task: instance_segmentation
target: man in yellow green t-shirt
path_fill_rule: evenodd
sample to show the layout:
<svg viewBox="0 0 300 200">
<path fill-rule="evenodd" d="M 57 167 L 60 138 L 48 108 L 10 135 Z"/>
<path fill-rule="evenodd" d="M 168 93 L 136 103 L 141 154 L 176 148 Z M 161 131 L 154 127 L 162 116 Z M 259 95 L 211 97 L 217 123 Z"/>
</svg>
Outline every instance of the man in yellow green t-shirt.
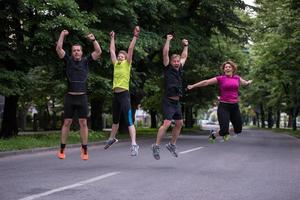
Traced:
<svg viewBox="0 0 300 200">
<path fill-rule="evenodd" d="M 120 118 L 122 114 L 126 121 L 131 139 L 131 156 L 137 156 L 139 147 L 136 142 L 136 130 L 133 123 L 132 118 L 129 89 L 130 74 L 133 52 L 136 42 L 140 32 L 139 26 L 136 26 L 134 30 L 134 35 L 128 49 L 128 54 L 125 50 L 120 50 L 116 58 L 115 49 L 115 33 L 112 31 L 110 34 L 111 39 L 110 46 L 110 53 L 112 62 L 114 66 L 113 89 L 113 103 L 112 107 L 113 111 L 113 121 L 112 130 L 109 138 L 106 142 L 104 149 L 108 148 L 117 141 L 116 136 L 119 126 Z"/>
</svg>

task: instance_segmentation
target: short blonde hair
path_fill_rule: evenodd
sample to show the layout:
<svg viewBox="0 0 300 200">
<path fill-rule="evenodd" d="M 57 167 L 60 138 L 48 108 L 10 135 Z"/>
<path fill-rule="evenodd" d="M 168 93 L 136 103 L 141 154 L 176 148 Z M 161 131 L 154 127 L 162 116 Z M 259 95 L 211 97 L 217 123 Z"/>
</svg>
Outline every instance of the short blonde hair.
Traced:
<svg viewBox="0 0 300 200">
<path fill-rule="evenodd" d="M 220 67 L 221 71 L 224 72 L 224 69 L 226 64 L 230 64 L 232 66 L 233 70 L 233 74 L 235 74 L 237 70 L 237 64 L 232 61 L 233 60 L 227 60 L 229 61 L 225 61 Z"/>
<path fill-rule="evenodd" d="M 127 59 L 127 52 L 123 50 L 120 50 L 118 54 L 122 54 L 126 57 L 124 58 Z"/>
<path fill-rule="evenodd" d="M 177 58 L 177 56 L 180 60 L 180 55 L 176 54 L 172 54 L 171 57 L 171 61 L 175 58 Z"/>
</svg>

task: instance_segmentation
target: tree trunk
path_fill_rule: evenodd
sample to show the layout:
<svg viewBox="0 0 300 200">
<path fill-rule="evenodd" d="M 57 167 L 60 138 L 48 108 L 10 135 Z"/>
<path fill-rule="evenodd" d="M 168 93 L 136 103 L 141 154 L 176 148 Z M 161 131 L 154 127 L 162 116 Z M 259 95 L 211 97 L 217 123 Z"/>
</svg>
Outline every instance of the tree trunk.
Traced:
<svg viewBox="0 0 300 200">
<path fill-rule="evenodd" d="M 156 119 L 157 115 L 157 111 L 153 109 L 150 110 L 151 120 L 151 128 L 157 128 L 157 117 Z"/>
<path fill-rule="evenodd" d="M 288 118 L 288 123 L 287 127 L 290 128 L 292 127 L 293 117 L 293 109 L 292 107 L 289 111 Z"/>
<path fill-rule="evenodd" d="M 193 119 L 192 110 L 192 106 L 188 105 L 186 105 L 185 108 L 185 127 L 188 128 L 192 128 L 193 126 Z"/>
<path fill-rule="evenodd" d="M 91 129 L 95 131 L 102 131 L 103 127 L 103 119 L 102 115 L 103 111 L 103 100 L 101 99 L 92 99 L 91 102 Z"/>
<path fill-rule="evenodd" d="M 257 122 L 256 118 L 258 117 L 254 116 L 252 118 L 253 125 L 256 125 L 256 120 Z M 257 114 L 256 113 L 256 115 L 257 115 Z"/>
<path fill-rule="evenodd" d="M 261 118 L 261 122 L 262 128 L 265 128 L 265 115 L 264 111 L 263 104 L 260 104 Z"/>
<path fill-rule="evenodd" d="M 38 118 L 38 114 L 36 113 L 34 113 L 33 118 L 33 131 L 38 131 L 39 123 Z"/>
<path fill-rule="evenodd" d="M 43 108 L 45 109 L 41 110 L 41 113 L 40 111 L 38 115 L 39 121 L 39 127 L 45 131 L 49 130 L 49 123 L 50 125 L 49 120 L 50 122 L 49 112 L 47 108 Z"/>
<path fill-rule="evenodd" d="M 280 111 L 278 108 L 276 115 L 277 113 L 276 122 L 276 128 L 280 128 L 280 124 L 281 118 Z"/>
<path fill-rule="evenodd" d="M 52 118 L 51 122 L 52 120 L 51 129 L 53 130 L 57 130 L 57 118 L 56 113 L 57 112 L 53 111 L 52 116 Z"/>
<path fill-rule="evenodd" d="M 3 115 L 3 119 L 0 134 L 0 138 L 10 138 L 17 135 L 18 133 L 17 113 L 17 107 L 19 96 L 14 96 L 16 95 L 12 96 L 5 97 L 5 101 Z"/>
<path fill-rule="evenodd" d="M 27 112 L 25 108 L 21 108 L 18 113 L 18 122 L 20 130 L 24 131 L 26 127 L 27 121 L 26 116 L 27 118 Z"/>
<path fill-rule="evenodd" d="M 255 112 L 256 114 L 257 123 L 257 127 L 260 127 L 260 113 L 259 112 Z"/>
<path fill-rule="evenodd" d="M 298 106 L 294 106 L 293 110 L 293 114 L 292 127 L 293 131 L 296 131 L 297 129 L 297 120 L 296 120 L 299 113 L 299 107 Z"/>
<path fill-rule="evenodd" d="M 57 128 L 57 116 L 55 110 L 55 102 L 53 99 L 52 104 L 52 111 L 53 111 L 51 119 L 52 123 L 51 124 L 51 128 L 52 130 L 56 130 Z"/>
<path fill-rule="evenodd" d="M 272 128 L 274 124 L 273 115 L 272 110 L 270 107 L 268 110 L 268 128 Z"/>
</svg>

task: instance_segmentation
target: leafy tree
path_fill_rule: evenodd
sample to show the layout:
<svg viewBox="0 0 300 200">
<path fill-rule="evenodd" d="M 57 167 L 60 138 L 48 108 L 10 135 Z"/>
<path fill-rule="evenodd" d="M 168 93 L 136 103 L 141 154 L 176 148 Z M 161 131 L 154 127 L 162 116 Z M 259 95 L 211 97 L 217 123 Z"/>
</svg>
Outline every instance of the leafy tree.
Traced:
<svg viewBox="0 0 300 200">
<path fill-rule="evenodd" d="M 252 73 L 257 79 L 257 84 L 264 86 L 264 88 L 261 94 L 261 99 L 253 98 L 255 104 L 258 101 L 264 102 L 265 106 L 271 108 L 276 108 L 275 112 L 280 114 L 280 110 L 285 111 L 289 114 L 291 123 L 294 130 L 296 130 L 296 118 L 299 113 L 300 104 L 299 99 L 299 79 L 300 69 L 298 59 L 299 61 L 299 42 L 300 35 L 298 22 L 299 16 L 299 4 L 294 1 L 284 1 L 280 0 L 274 1 L 262 0 L 257 2 L 259 6 L 258 14 L 255 20 L 255 31 L 252 35 L 255 43 L 253 50 L 255 66 Z M 257 98 L 257 93 L 254 89 L 253 93 Z M 263 83 L 264 80 L 268 80 L 267 82 Z M 277 118 L 280 116 L 277 113 Z"/>
<path fill-rule="evenodd" d="M 57 37 L 56 33 L 59 33 L 64 27 L 78 34 L 71 34 L 70 41 L 79 41 L 87 31 L 87 25 L 97 20 L 94 16 L 80 11 L 77 4 L 73 1 L 62 1 L 58 0 L 46 1 L 20 0 L 12 1 L 4 0 L 1 4 L 0 22 L 4 25 L 0 27 L 1 37 L 1 41 L 0 46 L 3 51 L 0 57 L 1 63 L 1 80 L 5 80 L 4 74 L 8 74 L 15 83 L 15 87 L 9 87 L 10 82 L 3 82 L 0 86 L 7 89 L 2 93 L 5 97 L 5 101 L 4 112 L 0 137 L 10 137 L 17 134 L 18 130 L 17 122 L 16 118 L 18 101 L 21 96 L 25 95 L 24 91 L 33 86 L 26 87 L 24 84 L 29 84 L 27 77 L 27 73 L 33 68 L 37 66 L 45 66 L 57 69 L 58 64 L 57 57 L 54 50 L 55 44 Z"/>
</svg>

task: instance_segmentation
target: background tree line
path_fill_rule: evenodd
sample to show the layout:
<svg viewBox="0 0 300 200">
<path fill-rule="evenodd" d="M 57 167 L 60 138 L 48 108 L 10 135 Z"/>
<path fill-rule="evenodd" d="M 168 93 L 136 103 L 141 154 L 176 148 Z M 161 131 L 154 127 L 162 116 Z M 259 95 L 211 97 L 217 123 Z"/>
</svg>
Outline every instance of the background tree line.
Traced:
<svg viewBox="0 0 300 200">
<path fill-rule="evenodd" d="M 295 0 L 278 0 L 274 1 L 264 0 L 257 0 L 258 5 L 257 16 L 253 20 L 251 35 L 254 44 L 251 50 L 251 67 L 250 76 L 255 77 L 255 80 L 246 97 L 250 103 L 254 106 L 257 117 L 261 122 L 262 127 L 266 126 L 265 121 L 269 122 L 267 127 L 272 128 L 274 123 L 278 129 L 280 126 L 280 113 L 284 112 L 288 114 L 288 122 L 287 126 L 291 127 L 296 131 L 296 119 L 299 114 L 300 102 L 300 53 L 300 24 L 299 20 L 300 14 L 300 2 Z"/>
<path fill-rule="evenodd" d="M 91 65 L 88 83 L 88 92 L 91 109 L 90 123 L 93 130 L 102 130 L 102 113 L 111 113 L 112 83 L 113 70 L 109 54 L 109 32 L 113 29 L 116 33 L 116 42 L 117 50 L 128 48 L 134 26 L 139 25 L 142 30 L 135 49 L 130 89 L 133 108 L 142 103 L 143 108 L 151 114 L 152 126 L 156 126 L 156 115 L 161 112 L 162 86 L 162 47 L 165 41 L 163 37 L 168 31 L 175 31 L 175 38 L 171 45 L 171 52 L 181 52 L 180 40 L 186 37 L 189 41 L 189 56 L 184 69 L 184 84 L 191 83 L 220 74 L 219 65 L 227 59 L 232 59 L 239 64 L 238 72 L 244 77 L 249 74 L 254 78 L 255 84 L 243 91 L 245 108 L 250 105 L 274 108 L 271 112 L 275 112 L 276 105 L 282 105 L 281 111 L 288 110 L 293 112 L 293 116 L 297 116 L 297 107 L 293 106 L 296 101 L 299 109 L 299 96 L 295 91 L 299 85 L 299 65 L 297 61 L 299 49 L 299 27 L 297 23 L 299 4 L 295 1 L 258 1 L 257 18 L 251 19 L 244 10 L 252 8 L 240 0 L 143 0 L 139 1 L 121 0 L 71 0 L 67 1 L 57 0 L 38 1 L 34 0 L 1 0 L 0 23 L 1 50 L 0 59 L 0 93 L 5 96 L 5 104 L 0 136 L 5 138 L 17 135 L 20 126 L 17 122 L 17 117 L 22 118 L 31 104 L 36 106 L 40 119 L 46 119 L 45 130 L 57 127 L 57 113 L 61 112 L 61 107 L 66 89 L 66 81 L 63 69 L 63 62 L 56 56 L 55 47 L 60 31 L 67 28 L 70 32 L 64 44 L 64 48 L 69 52 L 72 43 L 79 43 L 83 45 L 84 54 L 92 51 L 92 46 L 84 37 L 91 31 L 100 43 L 103 51 L 101 58 L 98 62 Z M 217 98 L 217 91 L 215 87 L 209 87 L 185 94 L 183 104 L 186 126 L 191 127 L 197 110 L 205 107 Z M 276 16 L 267 9 L 267 5 L 274 6 L 283 13 L 289 13 L 289 17 L 281 18 L 276 21 Z M 251 54 L 247 54 L 249 46 L 248 41 L 250 36 L 254 42 L 254 48 L 250 50 Z M 276 45 L 278 50 L 282 42 L 280 53 L 286 47 L 280 59 L 274 50 Z M 270 50 L 274 51 L 273 57 L 262 57 Z M 275 101 L 272 95 L 277 98 L 281 95 L 280 101 Z M 272 24 L 276 22 L 280 24 L 277 28 Z M 49 112 L 49 103 L 52 107 L 53 112 Z M 269 48 L 262 42 L 269 42 Z M 280 60 L 280 62 L 274 62 L 273 58 Z M 289 40 L 288 45 L 283 41 Z M 263 28 L 270 24 L 270 28 Z M 259 99 L 257 94 L 261 95 Z"/>
</svg>

